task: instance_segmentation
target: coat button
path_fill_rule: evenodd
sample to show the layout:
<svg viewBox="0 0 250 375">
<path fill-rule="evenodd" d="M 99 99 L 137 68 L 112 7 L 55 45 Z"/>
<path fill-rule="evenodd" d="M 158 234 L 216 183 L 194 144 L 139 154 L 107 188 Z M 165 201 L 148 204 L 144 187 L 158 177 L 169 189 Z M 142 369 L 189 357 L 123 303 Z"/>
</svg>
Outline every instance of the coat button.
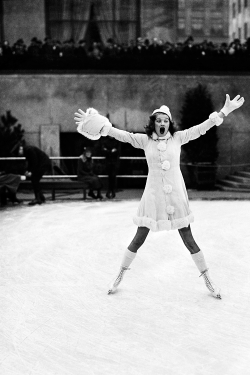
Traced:
<svg viewBox="0 0 250 375">
<path fill-rule="evenodd" d="M 162 169 L 165 170 L 169 170 L 170 168 L 170 162 L 167 160 L 165 160 L 162 164 Z"/>
<path fill-rule="evenodd" d="M 173 214 L 175 210 L 175 208 L 173 206 L 169 205 L 169 207 L 168 205 L 166 209 L 168 214 Z"/>
<path fill-rule="evenodd" d="M 157 146 L 157 149 L 160 151 L 165 151 L 167 149 L 167 145 L 166 145 L 165 141 L 160 141 Z"/>
<path fill-rule="evenodd" d="M 170 194 L 172 191 L 172 186 L 169 184 L 168 184 L 164 186 L 163 189 L 165 193 Z"/>
</svg>

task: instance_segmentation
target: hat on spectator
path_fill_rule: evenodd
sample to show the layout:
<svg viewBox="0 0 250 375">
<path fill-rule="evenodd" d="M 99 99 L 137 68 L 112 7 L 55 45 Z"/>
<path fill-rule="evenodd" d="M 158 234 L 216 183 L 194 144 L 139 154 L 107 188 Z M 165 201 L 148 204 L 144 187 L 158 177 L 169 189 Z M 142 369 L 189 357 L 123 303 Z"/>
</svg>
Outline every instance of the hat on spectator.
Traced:
<svg viewBox="0 0 250 375">
<path fill-rule="evenodd" d="M 160 108 L 156 109 L 152 112 L 152 116 L 153 115 L 157 113 L 162 113 L 168 115 L 171 120 L 172 120 L 172 115 L 171 115 L 169 107 L 165 106 L 167 105 L 162 105 Z"/>
</svg>

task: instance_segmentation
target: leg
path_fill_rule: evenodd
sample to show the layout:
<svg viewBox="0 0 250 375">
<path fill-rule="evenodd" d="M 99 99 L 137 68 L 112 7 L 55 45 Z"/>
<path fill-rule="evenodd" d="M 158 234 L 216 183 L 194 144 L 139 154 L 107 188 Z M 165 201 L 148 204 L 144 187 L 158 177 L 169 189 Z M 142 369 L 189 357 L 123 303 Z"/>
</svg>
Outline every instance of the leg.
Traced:
<svg viewBox="0 0 250 375">
<path fill-rule="evenodd" d="M 97 197 L 96 195 L 97 199 L 101 199 L 102 201 L 103 198 L 101 194 L 101 189 L 97 189 Z"/>
<path fill-rule="evenodd" d="M 29 202 L 29 205 L 42 204 L 41 196 L 40 195 L 41 189 L 40 185 L 40 181 L 42 177 L 42 175 L 38 174 L 32 174 L 31 179 L 32 184 L 34 192 L 35 198 L 33 201 Z"/>
<path fill-rule="evenodd" d="M 199 252 L 200 250 L 193 237 L 190 226 L 188 226 L 178 230 L 182 239 L 185 245 L 190 252 L 191 254 L 195 254 Z"/>
<path fill-rule="evenodd" d="M 6 205 L 7 203 L 7 197 L 6 190 L 7 190 L 5 186 L 1 186 L 0 189 L 0 206 L 2 206 L 2 207 Z"/>
<path fill-rule="evenodd" d="M 126 271 L 128 270 L 130 265 L 134 259 L 136 255 L 137 251 L 142 245 L 144 243 L 147 236 L 149 232 L 149 229 L 145 227 L 138 227 L 136 234 L 132 241 L 128 247 L 125 251 L 121 264 L 120 272 L 113 282 L 111 284 L 108 291 L 108 294 L 114 293 L 122 280 L 125 272 Z"/>
<path fill-rule="evenodd" d="M 190 226 L 178 230 L 185 245 L 190 252 L 193 260 L 195 263 L 203 278 L 206 286 L 215 298 L 221 298 L 220 291 L 220 289 L 214 285 L 208 273 L 208 269 L 204 256 L 203 252 L 200 249 L 196 243 L 193 237 Z"/>
<path fill-rule="evenodd" d="M 113 167 L 110 178 L 111 179 L 110 182 L 110 189 L 109 189 L 111 192 L 111 198 L 114 198 L 116 194 L 116 169 L 114 165 L 114 169 Z"/>
<path fill-rule="evenodd" d="M 102 185 L 101 181 L 98 176 L 90 176 L 88 177 L 89 187 L 89 191 L 88 196 L 94 199 L 102 199 L 101 193 L 101 189 Z M 97 192 L 97 195 L 95 195 L 94 190 L 98 191 Z"/>
<path fill-rule="evenodd" d="M 19 204 L 23 202 L 21 200 L 17 198 L 16 193 L 13 189 L 11 190 L 7 188 L 7 193 L 9 194 L 7 194 L 10 201 L 14 204 L 14 203 L 18 203 Z"/>
<path fill-rule="evenodd" d="M 91 188 L 88 193 L 88 196 L 94 199 L 97 199 L 96 195 L 95 195 L 93 190 Z"/>
<path fill-rule="evenodd" d="M 149 232 L 149 228 L 145 227 L 138 227 L 136 234 L 133 239 L 128 248 L 131 252 L 136 253 L 138 249 L 142 246 L 145 241 L 147 236 Z"/>
</svg>

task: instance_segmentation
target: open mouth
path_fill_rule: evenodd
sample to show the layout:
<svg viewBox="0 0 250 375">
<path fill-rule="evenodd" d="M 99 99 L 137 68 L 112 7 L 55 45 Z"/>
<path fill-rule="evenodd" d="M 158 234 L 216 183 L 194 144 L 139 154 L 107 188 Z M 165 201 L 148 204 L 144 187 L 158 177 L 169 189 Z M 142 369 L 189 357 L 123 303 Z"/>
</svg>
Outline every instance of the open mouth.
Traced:
<svg viewBox="0 0 250 375">
<path fill-rule="evenodd" d="M 165 130 L 165 127 L 163 126 L 161 126 L 159 130 L 160 130 L 160 134 L 164 134 Z"/>
</svg>

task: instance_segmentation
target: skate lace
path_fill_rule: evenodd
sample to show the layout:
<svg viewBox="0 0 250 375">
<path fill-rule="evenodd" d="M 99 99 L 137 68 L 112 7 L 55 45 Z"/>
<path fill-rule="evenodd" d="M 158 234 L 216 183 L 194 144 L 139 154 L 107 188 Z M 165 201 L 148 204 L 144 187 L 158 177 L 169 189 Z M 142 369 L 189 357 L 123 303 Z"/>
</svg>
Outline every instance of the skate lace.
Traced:
<svg viewBox="0 0 250 375">
<path fill-rule="evenodd" d="M 209 291 L 214 292 L 215 292 L 215 290 L 212 284 L 212 282 L 209 278 L 207 274 L 208 269 L 204 271 L 203 271 L 200 276 L 203 276 L 204 280 L 206 285 L 209 290 Z"/>
<path fill-rule="evenodd" d="M 117 277 L 114 282 L 114 286 L 118 286 L 122 280 L 123 278 L 124 272 L 130 269 L 131 268 L 124 267 L 122 268 L 121 269 Z"/>
</svg>

